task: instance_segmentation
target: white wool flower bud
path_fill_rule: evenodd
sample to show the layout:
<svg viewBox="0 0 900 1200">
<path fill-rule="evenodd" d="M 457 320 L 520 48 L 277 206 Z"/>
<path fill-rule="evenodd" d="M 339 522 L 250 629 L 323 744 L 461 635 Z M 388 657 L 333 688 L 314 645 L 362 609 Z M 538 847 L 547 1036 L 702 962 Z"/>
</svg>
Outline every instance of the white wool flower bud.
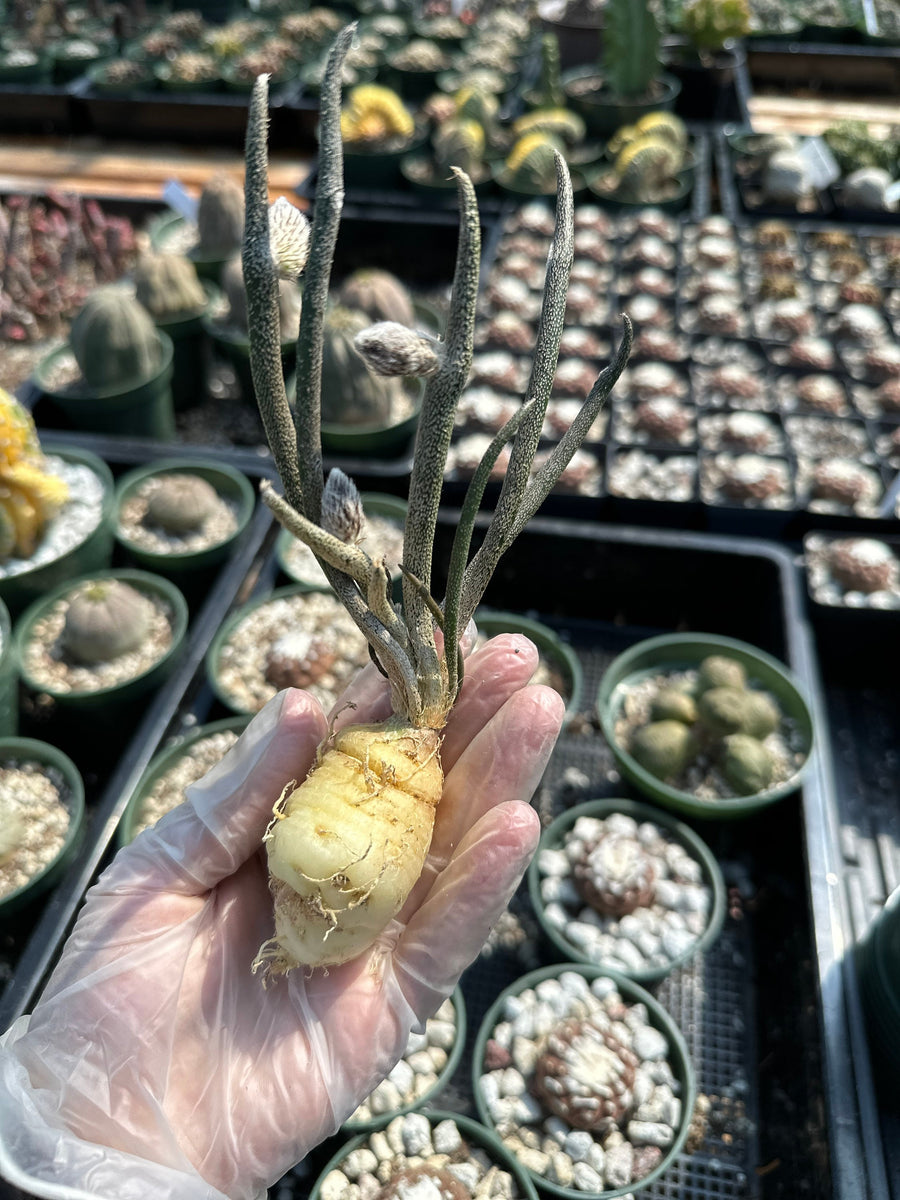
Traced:
<svg viewBox="0 0 900 1200">
<path fill-rule="evenodd" d="M 365 523 L 365 519 L 361 498 L 354 482 L 337 467 L 329 472 L 322 494 L 320 523 L 322 529 L 348 544 L 355 544 L 361 536 Z"/>
<path fill-rule="evenodd" d="M 280 276 L 289 279 L 296 279 L 302 273 L 308 259 L 310 243 L 310 225 L 305 215 L 284 197 L 279 197 L 269 208 L 269 235 L 271 255 Z"/>
<path fill-rule="evenodd" d="M 428 335 L 413 330 L 404 325 L 394 322 L 386 321 L 374 324 L 358 333 L 354 340 L 355 347 L 373 373 L 382 376 L 428 376 L 434 374 L 440 365 L 442 350 L 441 344 Z"/>
</svg>

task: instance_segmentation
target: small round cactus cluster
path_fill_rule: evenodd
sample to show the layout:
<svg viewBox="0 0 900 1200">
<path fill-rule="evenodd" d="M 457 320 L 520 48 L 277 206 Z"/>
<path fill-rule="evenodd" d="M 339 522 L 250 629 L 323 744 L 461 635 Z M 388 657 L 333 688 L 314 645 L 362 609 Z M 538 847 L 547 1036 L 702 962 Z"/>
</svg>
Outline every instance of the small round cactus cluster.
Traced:
<svg viewBox="0 0 900 1200">
<path fill-rule="evenodd" d="M 724 654 L 706 657 L 696 669 L 657 679 L 641 694 L 637 720 L 623 731 L 627 750 L 644 770 L 666 783 L 692 791 L 691 777 L 712 773 L 724 796 L 744 796 L 762 792 L 779 780 L 781 755 L 773 743 L 784 720 L 777 701 L 765 690 L 752 686 L 743 663 Z M 626 697 L 625 712 L 630 707 Z"/>
</svg>

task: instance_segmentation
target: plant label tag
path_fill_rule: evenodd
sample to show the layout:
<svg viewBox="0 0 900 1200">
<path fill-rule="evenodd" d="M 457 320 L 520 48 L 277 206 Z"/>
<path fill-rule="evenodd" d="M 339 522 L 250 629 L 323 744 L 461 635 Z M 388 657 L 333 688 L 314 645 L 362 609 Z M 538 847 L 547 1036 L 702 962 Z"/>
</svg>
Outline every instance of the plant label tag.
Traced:
<svg viewBox="0 0 900 1200">
<path fill-rule="evenodd" d="M 819 137 L 808 137 L 802 142 L 799 153 L 806 165 L 810 182 L 815 189 L 823 189 L 836 182 L 841 177 L 841 170 L 833 154 L 825 141 Z"/>
<path fill-rule="evenodd" d="M 177 180 L 171 179 L 165 182 L 162 191 L 162 197 L 165 203 L 179 215 L 192 224 L 196 224 L 197 218 L 198 202 L 190 196 L 181 184 Z"/>
</svg>

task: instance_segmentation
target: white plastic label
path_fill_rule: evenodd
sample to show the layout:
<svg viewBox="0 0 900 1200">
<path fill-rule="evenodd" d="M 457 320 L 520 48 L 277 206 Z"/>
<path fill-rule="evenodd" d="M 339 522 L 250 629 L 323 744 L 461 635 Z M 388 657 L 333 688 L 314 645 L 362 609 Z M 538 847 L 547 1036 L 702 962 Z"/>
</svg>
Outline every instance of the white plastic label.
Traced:
<svg viewBox="0 0 900 1200">
<path fill-rule="evenodd" d="M 162 191 L 163 199 L 168 206 L 190 223 L 196 224 L 197 216 L 198 202 L 190 196 L 181 184 L 177 180 L 171 179 L 164 184 Z"/>
<path fill-rule="evenodd" d="M 841 170 L 833 154 L 825 141 L 819 137 L 810 137 L 803 140 L 799 152 L 806 165 L 810 182 L 815 189 L 822 189 L 837 181 L 841 175 Z"/>
</svg>

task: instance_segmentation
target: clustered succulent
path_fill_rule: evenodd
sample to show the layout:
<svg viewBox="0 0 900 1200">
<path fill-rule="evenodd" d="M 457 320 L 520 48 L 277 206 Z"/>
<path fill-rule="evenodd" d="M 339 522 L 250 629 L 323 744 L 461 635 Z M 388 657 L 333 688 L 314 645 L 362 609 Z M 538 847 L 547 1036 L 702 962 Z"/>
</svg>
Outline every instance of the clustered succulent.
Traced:
<svg viewBox="0 0 900 1200">
<path fill-rule="evenodd" d="M 12 396 L 0 388 L 0 563 L 12 556 L 24 559 L 31 557 L 48 524 L 68 498 L 68 489 L 64 481 L 51 471 L 41 450 L 33 420 L 25 408 Z"/>
</svg>

